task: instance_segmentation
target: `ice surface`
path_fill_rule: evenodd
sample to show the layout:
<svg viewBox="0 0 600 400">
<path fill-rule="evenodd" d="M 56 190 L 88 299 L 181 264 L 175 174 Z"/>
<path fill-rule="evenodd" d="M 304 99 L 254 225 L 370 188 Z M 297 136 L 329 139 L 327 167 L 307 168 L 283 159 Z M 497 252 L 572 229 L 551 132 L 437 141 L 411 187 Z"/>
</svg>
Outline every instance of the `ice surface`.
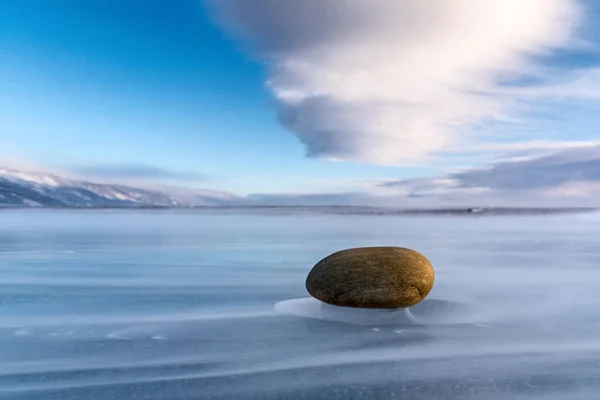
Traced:
<svg viewBox="0 0 600 400">
<path fill-rule="evenodd" d="M 259 399 L 387 399 L 596 400 L 600 389 L 600 249 L 597 243 L 600 231 L 600 217 L 594 214 L 523 217 L 425 217 L 353 215 L 216 214 L 175 211 L 89 211 L 7 210 L 0 212 L 0 398 L 25 400 L 126 399 Z M 403 245 L 424 252 L 436 269 L 436 284 L 428 299 L 409 310 L 413 319 L 393 312 L 366 312 L 327 307 L 307 296 L 303 281 L 311 267 L 322 257 L 342 248 L 373 245 Z"/>
<path fill-rule="evenodd" d="M 309 297 L 278 302 L 275 306 L 275 311 L 281 314 L 321 320 L 326 321 L 335 321 L 360 326 L 385 325 L 415 325 L 419 323 L 408 309 L 392 310 L 373 310 L 357 309 L 338 307 L 326 304 Z"/>
</svg>

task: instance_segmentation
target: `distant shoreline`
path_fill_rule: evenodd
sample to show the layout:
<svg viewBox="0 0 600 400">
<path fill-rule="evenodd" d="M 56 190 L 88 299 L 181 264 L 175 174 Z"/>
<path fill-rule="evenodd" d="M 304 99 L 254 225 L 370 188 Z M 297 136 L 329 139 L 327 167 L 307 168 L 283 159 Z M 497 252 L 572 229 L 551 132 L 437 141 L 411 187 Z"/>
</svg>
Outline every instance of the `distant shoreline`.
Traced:
<svg viewBox="0 0 600 400">
<path fill-rule="evenodd" d="M 594 207 L 483 207 L 408 209 L 388 207 L 340 206 L 280 206 L 276 205 L 256 206 L 197 206 L 183 207 L 161 206 L 105 206 L 71 207 L 67 206 L 53 207 L 0 206 L 0 210 L 75 210 L 79 211 L 110 210 L 135 211 L 135 210 L 158 211 L 223 211 L 258 212 L 262 211 L 271 214 L 310 213 L 315 213 L 339 215 L 386 215 L 390 216 L 415 215 L 456 216 L 460 215 L 469 216 L 533 215 L 563 214 L 586 213 L 600 210 Z"/>
</svg>

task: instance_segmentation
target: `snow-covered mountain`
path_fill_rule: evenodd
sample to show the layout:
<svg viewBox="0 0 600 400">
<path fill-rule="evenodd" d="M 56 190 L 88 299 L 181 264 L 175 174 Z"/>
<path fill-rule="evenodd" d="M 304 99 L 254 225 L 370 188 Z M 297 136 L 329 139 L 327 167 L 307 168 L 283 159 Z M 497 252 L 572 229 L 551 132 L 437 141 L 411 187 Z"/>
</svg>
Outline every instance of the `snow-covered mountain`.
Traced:
<svg viewBox="0 0 600 400">
<path fill-rule="evenodd" d="M 144 206 L 157 206 L 180 207 L 202 205 L 220 205 L 232 197 L 225 193 L 188 190 L 184 191 L 178 190 L 173 193 L 165 191 L 142 189 L 124 185 L 112 184 L 100 184 L 79 180 L 66 179 L 53 174 L 39 173 L 33 173 L 0 167 L 0 206 L 41 207 L 121 207 Z"/>
</svg>

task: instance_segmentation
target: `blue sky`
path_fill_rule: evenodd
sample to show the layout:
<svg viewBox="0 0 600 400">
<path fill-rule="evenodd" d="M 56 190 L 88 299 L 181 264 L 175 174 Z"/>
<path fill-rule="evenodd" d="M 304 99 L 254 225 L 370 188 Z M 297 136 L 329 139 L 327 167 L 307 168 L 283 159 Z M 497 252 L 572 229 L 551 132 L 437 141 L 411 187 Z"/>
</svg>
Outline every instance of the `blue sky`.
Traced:
<svg viewBox="0 0 600 400">
<path fill-rule="evenodd" d="M 61 1 L 3 1 L 0 16 L 0 106 L 2 113 L 0 136 L 3 142 L 2 156 L 20 158 L 41 165 L 75 170 L 95 164 L 146 164 L 170 170 L 196 173 L 206 178 L 197 182 L 184 183 L 239 192 L 299 191 L 310 190 L 312 180 L 335 179 L 368 179 L 382 176 L 397 177 L 399 172 L 395 168 L 333 163 L 304 157 L 304 148 L 278 124 L 269 104 L 270 98 L 264 87 L 264 69 L 260 62 L 247 56 L 212 23 L 203 5 L 197 1 Z"/>
<path fill-rule="evenodd" d="M 444 180 L 459 170 L 493 168 L 497 163 L 598 146 L 600 84 L 598 38 L 593 1 L 548 0 L 539 12 L 539 0 L 529 0 L 530 9 L 515 0 L 487 9 L 475 0 L 442 1 L 434 14 L 431 2 L 401 2 L 377 0 L 370 6 L 347 0 L 291 2 L 224 0 L 101 0 L 5 0 L 0 5 L 0 160 L 105 181 L 139 181 L 227 191 L 242 196 L 251 194 L 346 193 L 413 198 L 409 183 L 417 179 Z M 454 195 L 462 193 L 460 183 L 443 183 L 441 190 Z M 450 25 L 458 17 L 465 19 L 461 25 Z M 490 18 L 490 27 L 476 22 Z"/>
</svg>

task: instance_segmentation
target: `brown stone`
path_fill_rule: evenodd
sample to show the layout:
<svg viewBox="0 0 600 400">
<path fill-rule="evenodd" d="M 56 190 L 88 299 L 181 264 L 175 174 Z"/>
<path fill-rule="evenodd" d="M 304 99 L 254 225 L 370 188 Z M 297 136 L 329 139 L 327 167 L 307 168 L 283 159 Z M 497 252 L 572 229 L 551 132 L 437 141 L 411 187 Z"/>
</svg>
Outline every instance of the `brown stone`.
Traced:
<svg viewBox="0 0 600 400">
<path fill-rule="evenodd" d="M 325 258 L 316 264 L 308 275 L 306 282 L 306 288 L 311 295 L 319 300 L 332 305 L 348 307 L 386 309 L 410 307 L 418 303 L 428 295 L 434 285 L 434 271 L 432 265 L 422 254 L 410 249 L 395 247 L 371 247 L 350 249 L 337 252 Z"/>
</svg>

